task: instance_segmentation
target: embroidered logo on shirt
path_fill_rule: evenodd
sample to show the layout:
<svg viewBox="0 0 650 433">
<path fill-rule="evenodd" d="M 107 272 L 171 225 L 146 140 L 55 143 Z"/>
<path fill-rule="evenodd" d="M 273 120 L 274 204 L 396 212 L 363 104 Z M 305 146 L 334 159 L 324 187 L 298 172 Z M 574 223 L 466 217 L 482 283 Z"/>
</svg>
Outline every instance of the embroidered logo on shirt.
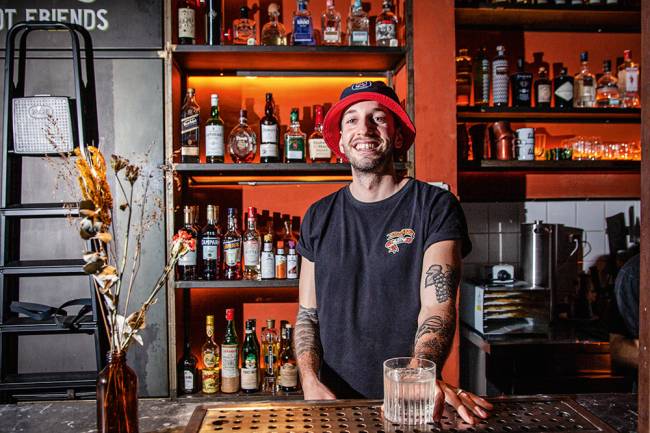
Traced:
<svg viewBox="0 0 650 433">
<path fill-rule="evenodd" d="M 386 241 L 385 246 L 389 253 L 394 254 L 398 253 L 400 250 L 398 244 L 410 244 L 413 242 L 415 235 L 415 231 L 409 228 L 406 228 L 399 231 L 394 231 L 386 235 L 387 243 Z"/>
</svg>

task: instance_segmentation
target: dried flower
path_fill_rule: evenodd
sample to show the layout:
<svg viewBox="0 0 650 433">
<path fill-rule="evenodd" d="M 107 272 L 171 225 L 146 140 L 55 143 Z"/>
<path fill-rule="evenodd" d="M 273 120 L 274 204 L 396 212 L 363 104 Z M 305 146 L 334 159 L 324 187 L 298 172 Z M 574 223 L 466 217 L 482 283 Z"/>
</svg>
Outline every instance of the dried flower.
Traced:
<svg viewBox="0 0 650 433">
<path fill-rule="evenodd" d="M 129 164 L 129 160 L 118 155 L 112 154 L 111 157 L 111 166 L 115 173 L 117 174 Z"/>
<path fill-rule="evenodd" d="M 141 169 L 137 166 L 131 164 L 126 167 L 126 177 L 129 182 L 130 182 L 132 186 L 138 178 L 140 170 Z"/>
</svg>

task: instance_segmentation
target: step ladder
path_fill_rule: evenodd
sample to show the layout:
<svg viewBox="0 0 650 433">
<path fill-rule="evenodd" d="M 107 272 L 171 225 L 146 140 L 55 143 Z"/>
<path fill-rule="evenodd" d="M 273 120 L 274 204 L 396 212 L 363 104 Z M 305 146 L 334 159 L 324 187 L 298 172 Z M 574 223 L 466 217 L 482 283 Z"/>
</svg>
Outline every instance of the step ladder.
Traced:
<svg viewBox="0 0 650 433">
<path fill-rule="evenodd" d="M 83 27 L 73 24 L 53 22 L 17 23 L 7 32 L 3 110 L 3 145 L 0 199 L 0 404 L 26 400 L 94 398 L 97 374 L 105 364 L 105 356 L 108 350 L 108 340 L 101 321 L 92 280 L 88 277 L 92 314 L 71 328 L 61 327 L 54 319 L 36 320 L 11 312 L 10 303 L 19 300 L 21 278 L 83 275 L 83 260 L 20 260 L 20 237 L 21 221 L 28 219 L 63 218 L 78 216 L 77 203 L 57 203 L 25 204 L 21 200 L 22 163 L 24 158 L 41 157 L 45 155 L 22 154 L 15 151 L 13 140 L 12 99 L 25 96 L 25 78 L 27 51 L 27 36 L 34 31 L 64 31 L 70 34 L 74 77 L 75 98 L 71 114 L 74 126 L 74 140 L 76 146 L 83 146 L 88 143 L 98 143 L 98 136 L 92 43 L 90 35 Z M 18 357 L 19 336 L 30 335 L 58 335 L 62 334 L 86 334 L 94 336 L 96 369 L 92 371 L 19 374 Z M 80 39 L 83 41 L 85 81 L 83 77 Z M 65 296 L 66 287 L 51 287 Z M 14 76 L 16 48 L 18 52 L 17 72 Z M 38 303 L 38 298 L 29 300 Z"/>
</svg>

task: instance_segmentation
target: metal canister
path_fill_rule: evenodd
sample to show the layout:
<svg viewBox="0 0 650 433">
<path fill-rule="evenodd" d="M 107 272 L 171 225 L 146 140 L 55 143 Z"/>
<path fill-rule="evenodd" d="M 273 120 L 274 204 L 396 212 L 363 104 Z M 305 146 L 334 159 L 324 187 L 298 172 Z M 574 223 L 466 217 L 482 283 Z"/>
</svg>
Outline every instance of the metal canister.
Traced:
<svg viewBox="0 0 650 433">
<path fill-rule="evenodd" d="M 551 254 L 552 250 L 551 245 L 553 229 L 553 224 L 546 224 L 538 220 L 533 223 L 521 224 L 521 263 L 523 275 L 523 279 L 535 287 L 541 287 L 550 288 L 550 283 Z"/>
</svg>

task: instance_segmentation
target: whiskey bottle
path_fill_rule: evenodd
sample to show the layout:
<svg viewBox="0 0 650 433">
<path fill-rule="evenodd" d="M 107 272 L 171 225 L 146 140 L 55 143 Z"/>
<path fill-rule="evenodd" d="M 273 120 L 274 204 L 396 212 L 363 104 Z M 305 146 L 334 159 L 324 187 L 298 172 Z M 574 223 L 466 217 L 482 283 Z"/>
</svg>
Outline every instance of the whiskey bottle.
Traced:
<svg viewBox="0 0 650 433">
<path fill-rule="evenodd" d="M 219 114 L 218 95 L 213 93 L 211 96 L 211 113 L 210 118 L 206 121 L 205 132 L 205 146 L 206 144 L 205 154 L 207 163 L 223 163 L 225 150 L 224 147 L 224 124 Z"/>
<path fill-rule="evenodd" d="M 547 71 L 545 67 L 540 67 L 538 73 L 538 78 L 535 82 L 535 106 L 539 108 L 550 108 L 552 89 L 552 84 L 548 76 Z"/>
<path fill-rule="evenodd" d="M 197 367 L 197 359 L 191 352 L 191 345 L 189 339 L 185 343 L 183 357 L 179 360 L 177 369 L 178 385 L 178 390 L 184 394 L 192 394 L 199 391 L 199 375 Z"/>
<path fill-rule="evenodd" d="M 180 280 L 187 281 L 196 280 L 197 257 L 196 246 L 193 251 L 191 250 L 182 256 L 180 258 L 177 263 L 177 279 Z M 193 225 L 192 216 L 192 212 L 189 206 L 185 206 L 183 211 L 184 215 L 184 224 L 180 231 L 184 231 L 196 244 L 197 233 Z"/>
<path fill-rule="evenodd" d="M 205 21 L 205 41 L 206 45 L 220 45 L 221 41 L 222 15 L 221 4 L 221 0 L 206 0 Z"/>
<path fill-rule="evenodd" d="M 455 60 L 456 70 L 456 104 L 459 106 L 468 106 L 470 103 L 472 83 L 472 60 L 468 53 L 468 49 L 461 48 Z"/>
<path fill-rule="evenodd" d="M 265 234 L 264 239 L 263 250 L 261 254 L 260 264 L 261 270 L 261 277 L 263 280 L 274 279 L 275 277 L 275 259 L 273 249 L 273 236 L 269 234 Z"/>
<path fill-rule="evenodd" d="M 511 83 L 512 105 L 515 107 L 531 107 L 532 74 L 524 70 L 524 59 L 520 57 L 517 61 L 517 72 L 511 76 Z"/>
<path fill-rule="evenodd" d="M 392 11 L 392 0 L 383 0 L 382 5 L 382 11 L 376 19 L 375 30 L 375 42 L 376 46 L 381 46 L 396 47 L 399 45 L 397 35 L 398 18 Z"/>
<path fill-rule="evenodd" d="M 207 222 L 201 232 L 202 264 L 202 274 L 204 280 L 216 280 L 220 278 L 219 268 L 220 268 L 221 257 L 222 237 L 219 229 L 216 224 L 218 219 L 219 210 L 219 206 L 207 205 Z"/>
<path fill-rule="evenodd" d="M 287 279 L 299 279 L 299 257 L 296 252 L 295 247 L 295 241 L 289 241 L 288 243 L 287 266 Z"/>
<path fill-rule="evenodd" d="M 225 336 L 221 348 L 221 357 L 222 361 L 221 374 L 221 391 L 224 393 L 234 393 L 238 391 L 240 383 L 239 372 L 239 353 L 238 340 L 234 323 L 234 309 L 230 308 L 226 310 L 226 318 L 227 322 Z"/>
<path fill-rule="evenodd" d="M 271 319 L 267 319 L 266 323 L 267 325 L 262 332 L 262 357 L 263 381 L 262 383 L 263 391 L 268 392 L 275 393 L 276 391 L 278 370 L 279 366 L 278 357 L 278 351 L 279 341 L 277 332 L 275 329 L 275 320 Z"/>
<path fill-rule="evenodd" d="M 285 341 L 283 345 L 283 349 L 279 356 L 280 365 L 279 382 L 279 388 L 281 391 L 290 392 L 297 391 L 298 387 L 298 369 L 296 360 L 292 346 L 292 328 L 290 324 L 287 324 L 283 329 L 283 338 Z"/>
<path fill-rule="evenodd" d="M 257 26 L 255 21 L 249 18 L 249 10 L 247 6 L 242 6 L 240 9 L 240 18 L 233 21 L 233 44 L 238 45 L 257 45 Z"/>
<path fill-rule="evenodd" d="M 606 59 L 603 63 L 603 75 L 597 80 L 596 99 L 596 106 L 607 108 L 618 108 L 620 105 L 620 96 L 618 86 L 618 80 L 612 75 L 611 68 L 611 61 Z"/>
<path fill-rule="evenodd" d="M 234 208 L 228 208 L 227 212 L 228 218 L 228 228 L 223 240 L 224 261 L 223 272 L 224 279 L 229 280 L 239 280 L 242 278 L 241 271 L 241 236 L 238 230 L 237 223 L 237 210 Z"/>
<path fill-rule="evenodd" d="M 245 338 L 242 347 L 241 388 L 243 392 L 250 393 L 259 391 L 260 385 L 259 375 L 260 353 L 260 346 L 255 332 L 256 324 L 255 319 L 247 319 L 245 327 Z"/>
<path fill-rule="evenodd" d="M 214 341 L 214 316 L 209 314 L 206 318 L 206 341 L 202 347 L 202 355 L 204 367 L 202 371 L 202 392 L 206 394 L 213 394 L 219 391 L 219 360 L 220 362 L 219 348 Z"/>
<path fill-rule="evenodd" d="M 492 96 L 494 107 L 507 107 L 508 103 L 509 72 L 508 67 L 508 61 L 505 55 L 505 48 L 500 44 L 497 48 L 497 56 L 493 59 L 492 66 Z"/>
<path fill-rule="evenodd" d="M 180 45 L 195 44 L 196 13 L 192 0 L 178 0 L 178 39 Z"/>
<path fill-rule="evenodd" d="M 640 108 L 639 87 L 639 65 L 631 60 L 631 50 L 625 50 L 623 63 L 618 68 L 618 79 L 619 93 L 621 97 L 621 106 L 627 108 Z"/>
<path fill-rule="evenodd" d="M 487 51 L 485 47 L 483 47 L 477 52 L 476 60 L 473 64 L 474 74 L 473 78 L 474 88 L 474 106 L 487 106 L 489 103 L 490 81 L 490 62 L 487 55 Z"/>
<path fill-rule="evenodd" d="M 287 41 L 285 26 L 279 21 L 280 12 L 279 7 L 276 3 L 270 3 L 268 7 L 269 22 L 268 22 L 263 26 L 261 34 L 261 44 L 268 46 L 287 46 Z"/>
<path fill-rule="evenodd" d="M 287 258 L 285 254 L 284 247 L 284 241 L 280 240 L 277 243 L 275 258 L 275 279 L 287 279 Z"/>
<path fill-rule="evenodd" d="M 341 15 L 335 8 L 334 0 L 326 0 L 326 9 L 321 16 L 321 27 L 323 34 L 322 44 L 336 46 L 341 45 L 342 41 L 341 20 Z"/>
<path fill-rule="evenodd" d="M 229 148 L 229 153 L 233 161 L 237 163 L 243 163 L 252 161 L 255 157 L 257 148 L 256 138 L 256 134 L 249 126 L 247 122 L 247 110 L 241 108 L 240 113 L 240 120 L 238 125 L 233 128 L 228 138 Z"/>
<path fill-rule="evenodd" d="M 248 207 L 247 229 L 243 234 L 244 256 L 244 265 L 243 278 L 246 280 L 258 280 L 260 276 L 260 256 L 261 238 L 256 226 L 256 213 L 257 211 L 255 207 Z"/>
<path fill-rule="evenodd" d="M 595 103 L 596 84 L 594 75 L 590 71 L 588 61 L 588 52 L 585 51 L 580 53 L 581 67 L 580 72 L 574 77 L 574 107 L 580 108 L 589 107 L 594 107 Z"/>
<path fill-rule="evenodd" d="M 298 116 L 298 108 L 292 108 L 290 116 L 290 125 L 284 137 L 285 145 L 285 162 L 289 163 L 294 162 L 305 162 L 305 148 L 306 134 L 301 131 Z"/>
<path fill-rule="evenodd" d="M 573 77 L 569 75 L 567 68 L 562 68 L 559 76 L 554 79 L 554 100 L 555 108 L 562 109 L 573 108 L 573 103 L 574 90 L 573 87 Z"/>
<path fill-rule="evenodd" d="M 292 20 L 293 26 L 293 30 L 291 38 L 291 44 L 301 46 L 311 46 L 315 45 L 313 22 L 311 13 L 308 9 L 306 0 L 297 0 L 297 10 L 294 11 Z"/>
<path fill-rule="evenodd" d="M 279 158 L 279 127 L 277 119 L 274 114 L 275 110 L 275 105 L 273 100 L 272 93 L 266 93 L 265 115 L 260 122 L 260 134 L 261 138 L 260 147 L 260 161 L 263 163 L 269 163 L 278 162 Z"/>
<path fill-rule="evenodd" d="M 369 46 L 369 19 L 366 13 L 363 9 L 361 0 L 354 0 L 353 4 L 352 4 L 348 18 L 348 45 L 353 46 Z"/>
<path fill-rule="evenodd" d="M 331 159 L 331 151 L 325 142 L 322 130 L 323 116 L 323 110 L 321 105 L 317 105 L 315 108 L 315 123 L 314 130 L 308 139 L 309 153 L 309 157 L 312 163 L 318 163 L 320 162 L 329 163 Z"/>
<path fill-rule="evenodd" d="M 200 136 L 199 129 L 200 117 L 199 119 L 200 108 L 195 98 L 195 90 L 192 88 L 188 88 L 184 102 L 181 111 L 181 163 L 199 163 L 199 142 Z"/>
</svg>

